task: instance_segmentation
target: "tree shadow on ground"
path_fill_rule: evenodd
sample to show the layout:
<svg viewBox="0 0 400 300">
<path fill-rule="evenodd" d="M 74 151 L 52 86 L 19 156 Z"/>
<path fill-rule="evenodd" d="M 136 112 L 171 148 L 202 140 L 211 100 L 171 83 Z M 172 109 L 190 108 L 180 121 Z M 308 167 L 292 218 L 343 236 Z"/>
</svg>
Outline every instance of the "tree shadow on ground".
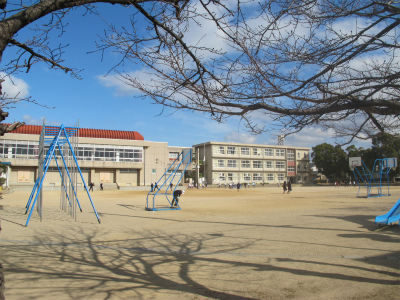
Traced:
<svg viewBox="0 0 400 300">
<path fill-rule="evenodd" d="M 67 295 L 72 299 L 117 299 L 127 298 L 136 299 L 149 298 L 149 290 L 154 298 L 168 291 L 172 293 L 189 295 L 194 298 L 198 296 L 214 299 L 244 300 L 251 299 L 267 299 L 268 295 L 261 296 L 249 290 L 231 289 L 239 284 L 238 279 L 245 280 L 244 274 L 250 271 L 255 272 L 281 272 L 295 275 L 320 277 L 382 285 L 394 285 L 398 280 L 398 273 L 387 273 L 385 278 L 377 279 L 373 276 L 377 270 L 356 266 L 351 266 L 345 263 L 335 265 L 346 270 L 361 269 L 372 276 L 354 275 L 354 272 L 343 273 L 323 271 L 324 263 L 313 260 L 300 260 L 306 264 L 316 264 L 322 267 L 317 270 L 296 268 L 290 264 L 294 259 L 280 259 L 290 263 L 281 266 L 270 264 L 265 260 L 259 264 L 227 253 L 240 253 L 256 242 L 248 239 L 224 244 L 223 235 L 167 235 L 160 230 L 143 233 L 130 230 L 124 232 L 133 238 L 104 241 L 103 237 L 109 233 L 104 229 L 81 229 L 73 232 L 68 230 L 61 235 L 56 232 L 48 232 L 45 236 L 39 233 L 33 238 L 34 242 L 2 245 L 2 259 L 7 273 L 24 274 L 19 281 L 13 283 L 14 287 L 23 286 L 27 293 L 21 295 L 27 299 L 39 299 L 42 293 L 54 294 L 54 298 L 61 294 Z M 224 253 L 208 253 L 205 246 L 208 242 L 219 243 Z M 226 286 L 215 287 L 209 277 L 214 276 L 217 271 L 223 276 Z M 257 276 L 258 284 L 264 284 L 265 277 Z M 226 276 L 227 270 L 234 270 L 235 276 Z M 40 284 L 31 284 L 38 281 L 48 284 L 40 288 Z"/>
</svg>

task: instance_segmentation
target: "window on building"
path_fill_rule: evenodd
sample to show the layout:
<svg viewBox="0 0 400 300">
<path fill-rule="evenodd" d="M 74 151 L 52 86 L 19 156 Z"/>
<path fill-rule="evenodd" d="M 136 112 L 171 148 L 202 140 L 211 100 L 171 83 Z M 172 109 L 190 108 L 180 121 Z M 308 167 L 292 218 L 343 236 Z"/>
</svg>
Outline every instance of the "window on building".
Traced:
<svg viewBox="0 0 400 300">
<path fill-rule="evenodd" d="M 225 173 L 213 173 L 213 180 L 220 181 L 225 181 Z"/>
<path fill-rule="evenodd" d="M 92 160 L 94 153 L 94 147 L 92 146 L 88 146 L 82 147 L 84 146 L 79 146 L 77 149 L 77 153 L 76 153 L 78 161 L 79 160 Z"/>
<path fill-rule="evenodd" d="M 250 155 L 250 148 L 248 147 L 241 147 L 241 155 Z"/>
<path fill-rule="evenodd" d="M 274 155 L 274 149 L 270 148 L 266 148 L 265 150 L 264 148 L 264 156 L 266 156 L 273 157 Z"/>
<path fill-rule="evenodd" d="M 5 140 L 0 140 L 0 158 L 10 158 L 33 159 L 37 159 L 39 152 L 39 143 L 35 141 L 25 141 Z"/>
<path fill-rule="evenodd" d="M 214 159 L 213 161 L 213 165 L 216 169 L 217 168 L 225 167 L 225 160 L 221 159 Z"/>
<path fill-rule="evenodd" d="M 263 165 L 261 160 L 254 160 L 253 163 L 253 168 L 263 168 Z"/>
<path fill-rule="evenodd" d="M 0 158 L 4 158 L 8 156 L 5 155 L 8 155 L 8 148 L 5 148 L 4 145 L 4 140 L 0 140 Z"/>
<path fill-rule="evenodd" d="M 295 151 L 293 150 L 287 150 L 287 159 L 289 160 L 293 160 L 291 161 L 295 160 Z"/>
<path fill-rule="evenodd" d="M 225 154 L 225 147 L 223 146 L 214 146 L 213 148 L 214 150 L 214 154 Z"/>
<path fill-rule="evenodd" d="M 262 181 L 262 174 L 260 173 L 253 173 L 253 181 Z"/>
<path fill-rule="evenodd" d="M 276 168 L 279 169 L 284 169 L 285 167 L 285 162 L 280 161 L 276 161 Z"/>
<path fill-rule="evenodd" d="M 232 168 L 236 168 L 237 166 L 237 160 L 227 160 L 227 167 Z"/>
<path fill-rule="evenodd" d="M 230 146 L 228 146 L 227 149 L 227 154 L 232 155 L 236 155 L 236 147 Z"/>
<path fill-rule="evenodd" d="M 285 149 L 276 149 L 276 156 L 281 157 L 285 157 Z"/>
<path fill-rule="evenodd" d="M 79 146 L 74 149 L 77 160 L 100 161 L 126 161 L 139 163 L 143 162 L 143 148 L 139 147 L 104 145 L 79 144 Z M 5 158 L 17 158 L 38 159 L 39 151 L 39 142 L 29 141 L 4 141 L 0 146 L 2 150 L 0 152 L 0 157 Z M 49 145 L 44 147 L 44 156 L 48 151 Z M 58 147 L 55 152 L 56 156 L 61 156 Z"/>
<path fill-rule="evenodd" d="M 139 147 L 121 146 L 114 146 L 106 145 L 108 146 L 98 145 L 83 145 L 81 144 L 79 148 L 79 158 L 77 159 L 84 160 L 109 161 L 114 161 L 139 162 L 143 162 L 143 148 Z"/>
<path fill-rule="evenodd" d="M 278 180 L 280 181 L 284 181 L 285 179 L 285 174 L 279 173 L 278 174 Z"/>
<path fill-rule="evenodd" d="M 295 167 L 293 166 L 288 166 L 287 171 L 290 172 L 295 172 Z"/>
<path fill-rule="evenodd" d="M 241 167 L 244 168 L 249 168 L 251 167 L 250 162 L 249 160 L 242 160 L 241 163 Z"/>
<path fill-rule="evenodd" d="M 297 152 L 297 158 L 300 159 L 300 152 Z"/>
<path fill-rule="evenodd" d="M 178 159 L 180 153 L 178 152 L 169 152 L 169 160 L 174 160 Z"/>
<path fill-rule="evenodd" d="M 274 174 L 270 173 L 268 173 L 267 176 L 267 180 L 269 181 L 273 181 L 274 179 Z"/>
<path fill-rule="evenodd" d="M 120 169 L 120 173 L 136 173 L 139 171 L 136 169 Z"/>
<path fill-rule="evenodd" d="M 273 167 L 273 162 L 271 161 L 266 161 L 265 166 L 267 168 L 272 169 Z"/>
<path fill-rule="evenodd" d="M 16 149 L 16 158 L 26 158 L 28 153 L 28 145 L 19 144 Z"/>
<path fill-rule="evenodd" d="M 237 181 L 237 174 L 235 173 L 227 173 L 227 180 L 230 181 L 235 181 L 233 182 Z"/>
<path fill-rule="evenodd" d="M 257 155 L 258 156 L 262 155 L 262 150 L 259 148 L 253 148 L 253 155 Z"/>
<path fill-rule="evenodd" d="M 251 181 L 251 178 L 250 173 L 243 173 L 243 178 L 242 176 L 243 181 Z"/>
</svg>

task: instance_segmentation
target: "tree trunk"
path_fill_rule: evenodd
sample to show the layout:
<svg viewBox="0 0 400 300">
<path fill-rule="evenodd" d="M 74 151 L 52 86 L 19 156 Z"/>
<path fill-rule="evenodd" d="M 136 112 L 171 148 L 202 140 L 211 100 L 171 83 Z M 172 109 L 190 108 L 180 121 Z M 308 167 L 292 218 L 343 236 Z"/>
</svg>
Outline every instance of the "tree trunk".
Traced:
<svg viewBox="0 0 400 300">
<path fill-rule="evenodd" d="M 0 264 L 0 300 L 5 300 L 4 293 L 5 287 L 4 282 L 4 278 L 3 267 L 1 263 Z"/>
</svg>

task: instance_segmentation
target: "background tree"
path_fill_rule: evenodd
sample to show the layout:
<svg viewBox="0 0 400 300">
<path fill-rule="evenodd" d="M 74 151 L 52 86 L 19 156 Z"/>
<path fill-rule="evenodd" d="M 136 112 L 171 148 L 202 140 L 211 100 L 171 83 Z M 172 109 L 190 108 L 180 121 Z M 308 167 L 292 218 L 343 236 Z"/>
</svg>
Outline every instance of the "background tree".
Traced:
<svg viewBox="0 0 400 300">
<path fill-rule="evenodd" d="M 372 147 L 367 149 L 362 148 L 357 148 L 353 145 L 347 147 L 346 152 L 348 157 L 361 157 L 366 166 L 372 171 L 372 169 L 377 159 L 392 158 L 396 158 L 399 162 L 400 141 L 400 137 L 397 135 L 391 135 L 386 133 L 381 136 L 373 139 L 372 140 Z M 392 169 L 388 175 L 392 178 L 396 176 L 400 173 L 398 168 L 394 170 Z"/>
<path fill-rule="evenodd" d="M 398 158 L 400 154 L 400 135 L 398 134 L 393 135 L 386 133 L 381 136 L 372 139 L 372 147 L 375 148 L 384 147 L 382 146 L 390 147 L 391 149 L 387 155 L 393 155 L 391 156 L 386 156 L 381 158 L 397 157 Z"/>
<path fill-rule="evenodd" d="M 313 151 L 311 155 L 315 166 L 319 169 L 321 173 L 325 175 L 331 180 L 339 180 L 346 178 L 346 173 L 350 174 L 347 155 L 344 151 L 340 146 L 334 146 L 327 143 L 323 143 L 316 146 L 312 148 Z"/>
<path fill-rule="evenodd" d="M 391 135 L 387 133 L 379 137 L 372 139 L 372 149 L 375 159 L 392 158 L 396 158 L 399 163 L 400 154 L 400 135 Z M 394 170 L 392 169 L 389 174 L 390 177 L 393 178 L 399 174 L 400 174 L 399 167 Z"/>
</svg>

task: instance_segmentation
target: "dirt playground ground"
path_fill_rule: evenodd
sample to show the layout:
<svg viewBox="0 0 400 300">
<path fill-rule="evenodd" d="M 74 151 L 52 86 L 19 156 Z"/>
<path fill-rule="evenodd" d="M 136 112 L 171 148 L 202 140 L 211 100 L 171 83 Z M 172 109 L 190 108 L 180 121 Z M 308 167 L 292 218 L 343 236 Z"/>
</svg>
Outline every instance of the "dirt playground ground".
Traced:
<svg viewBox="0 0 400 300">
<path fill-rule="evenodd" d="M 146 193 L 142 191 L 96 191 L 91 194 L 101 220 L 99 224 L 86 195 L 82 191 L 78 196 L 84 212 L 78 212 L 76 221 L 59 208 L 60 192 L 45 192 L 42 223 L 35 210 L 26 228 L 24 211 L 30 192 L 17 192 L 6 194 L 0 202 L 1 231 L 0 236 L 0 261 L 4 266 L 6 300 L 53 299 L 144 299 L 181 300 L 226 299 L 230 300 L 249 299 L 376 299 L 381 300 L 400 299 L 400 226 L 379 227 L 374 222 L 375 217 L 388 212 L 400 197 L 400 188 L 390 188 L 391 196 L 378 198 L 356 198 L 358 188 L 310 187 L 295 187 L 289 196 L 276 187 L 235 190 L 223 189 L 187 190 L 180 203 L 183 210 L 145 211 Z M 161 195 L 157 203 L 168 203 Z"/>
</svg>

